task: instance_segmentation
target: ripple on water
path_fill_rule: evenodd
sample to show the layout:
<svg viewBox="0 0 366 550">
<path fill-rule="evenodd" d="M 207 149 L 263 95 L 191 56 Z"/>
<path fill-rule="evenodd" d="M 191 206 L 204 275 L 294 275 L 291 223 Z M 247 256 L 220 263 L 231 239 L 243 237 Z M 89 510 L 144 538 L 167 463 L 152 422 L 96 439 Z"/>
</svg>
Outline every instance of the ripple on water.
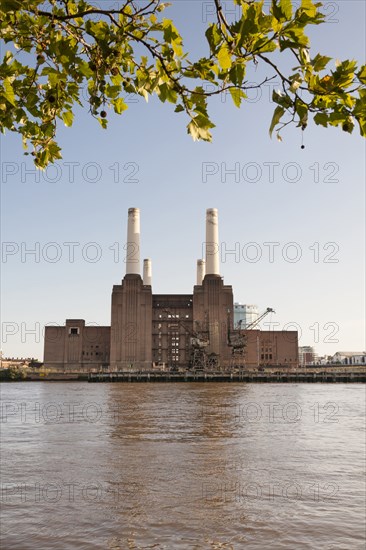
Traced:
<svg viewBox="0 0 366 550">
<path fill-rule="evenodd" d="M 365 385 L 251 384 L 134 384 L 22 383 L 2 385 L 3 408 L 1 461 L 2 477 L 2 547 L 7 550 L 142 549 L 210 550 L 215 549 L 290 549 L 363 550 L 365 545 L 365 494 L 364 475 Z"/>
</svg>

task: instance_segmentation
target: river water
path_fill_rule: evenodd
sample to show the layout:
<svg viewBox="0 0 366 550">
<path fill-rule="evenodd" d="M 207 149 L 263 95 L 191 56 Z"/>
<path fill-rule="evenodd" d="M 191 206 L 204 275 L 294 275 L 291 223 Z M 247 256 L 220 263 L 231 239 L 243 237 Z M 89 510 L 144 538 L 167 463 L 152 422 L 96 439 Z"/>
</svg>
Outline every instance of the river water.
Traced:
<svg viewBox="0 0 366 550">
<path fill-rule="evenodd" d="M 2 550 L 184 549 L 201 550 L 232 549 L 299 549 L 360 550 L 365 548 L 365 384 L 199 384 L 99 384 L 51 382 L 2 384 L 1 450 Z"/>
</svg>

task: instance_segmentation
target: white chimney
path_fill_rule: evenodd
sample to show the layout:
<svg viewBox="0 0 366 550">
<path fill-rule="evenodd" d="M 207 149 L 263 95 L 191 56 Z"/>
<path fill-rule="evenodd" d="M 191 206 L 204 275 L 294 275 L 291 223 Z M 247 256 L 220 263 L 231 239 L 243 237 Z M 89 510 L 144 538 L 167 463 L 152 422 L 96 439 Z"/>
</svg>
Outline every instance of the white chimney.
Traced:
<svg viewBox="0 0 366 550">
<path fill-rule="evenodd" d="M 204 259 L 198 259 L 197 262 L 197 285 L 201 286 L 202 284 L 202 282 L 205 276 L 205 265 L 206 263 Z"/>
<path fill-rule="evenodd" d="M 215 208 L 211 208 L 206 210 L 206 244 L 205 242 L 206 250 L 206 275 L 219 275 L 219 262 L 220 264 L 219 255 L 220 250 L 219 246 L 218 223 L 218 210 Z"/>
<path fill-rule="evenodd" d="M 137 208 L 129 208 L 128 213 L 128 221 L 127 238 L 127 242 L 125 246 L 126 254 L 126 274 L 140 274 L 140 210 Z"/>
<path fill-rule="evenodd" d="M 143 284 L 146 285 L 150 285 L 151 287 L 152 281 L 152 268 L 151 259 L 144 259 L 143 264 Z"/>
</svg>

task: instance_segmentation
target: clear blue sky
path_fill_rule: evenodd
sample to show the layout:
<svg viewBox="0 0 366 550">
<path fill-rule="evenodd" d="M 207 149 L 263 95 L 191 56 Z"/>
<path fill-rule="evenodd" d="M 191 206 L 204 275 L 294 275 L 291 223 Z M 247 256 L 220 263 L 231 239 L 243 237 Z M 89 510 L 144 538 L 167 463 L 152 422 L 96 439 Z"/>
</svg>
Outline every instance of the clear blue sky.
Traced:
<svg viewBox="0 0 366 550">
<path fill-rule="evenodd" d="M 124 274 L 123 247 L 126 239 L 127 211 L 130 206 L 141 208 L 141 255 L 153 261 L 153 293 L 190 293 L 195 282 L 196 260 L 202 255 L 206 208 L 218 207 L 222 250 L 237 249 L 240 257 L 222 254 L 221 270 L 225 283 L 233 285 L 235 301 L 258 305 L 260 311 L 269 306 L 278 312 L 271 319 L 281 328 L 292 322 L 301 328 L 300 345 L 313 345 L 320 354 L 332 354 L 339 350 L 364 350 L 364 216 L 365 142 L 356 130 L 352 136 L 337 129 L 325 129 L 311 125 L 304 134 L 305 149 L 301 150 L 301 132 L 293 128 L 284 132 L 282 144 L 268 137 L 268 129 L 274 107 L 268 86 L 256 100 L 254 92 L 238 111 L 229 99 L 211 101 L 210 111 L 216 126 L 213 144 L 194 143 L 186 133 L 184 115 L 173 113 L 173 106 L 154 100 L 137 100 L 121 118 L 108 113 L 109 129 L 105 132 L 85 111 L 79 113 L 71 130 L 60 126 L 58 138 L 63 150 L 63 159 L 36 179 L 30 157 L 24 157 L 20 138 L 9 134 L 2 138 L 2 240 L 15 251 L 2 266 L 2 349 L 5 356 L 43 356 L 42 326 L 54 323 L 63 324 L 66 318 L 84 318 L 87 323 L 105 325 L 110 324 L 110 297 L 113 284 L 119 284 Z M 338 58 L 365 59 L 365 2 L 347 1 L 325 3 L 330 22 L 311 30 L 312 51 Z M 192 56 L 204 51 L 204 21 L 211 3 L 186 0 L 174 3 L 170 10 Z M 70 242 L 75 243 L 74 262 L 70 261 Z M 257 83 L 262 73 L 251 72 L 250 79 Z M 273 261 L 270 261 L 270 246 L 263 243 L 275 243 Z M 235 168 L 240 171 L 238 176 L 224 172 Z M 24 251 L 38 248 L 37 257 Z M 59 261 L 51 262 L 56 254 L 61 255 Z M 298 262 L 289 261 L 300 253 Z M 102 257 L 92 262 L 96 252 Z"/>
</svg>

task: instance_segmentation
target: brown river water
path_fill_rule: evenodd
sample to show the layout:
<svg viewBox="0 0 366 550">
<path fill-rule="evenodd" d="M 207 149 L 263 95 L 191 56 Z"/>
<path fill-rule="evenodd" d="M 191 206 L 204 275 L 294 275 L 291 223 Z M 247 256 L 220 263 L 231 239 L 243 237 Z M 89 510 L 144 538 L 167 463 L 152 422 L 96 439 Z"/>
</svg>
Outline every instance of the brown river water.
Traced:
<svg viewBox="0 0 366 550">
<path fill-rule="evenodd" d="M 98 384 L 53 382 L 1 384 L 1 439 L 1 550 L 187 549 L 198 550 L 234 549 L 284 549 L 365 550 L 365 458 L 365 384 L 266 384 L 214 383 Z"/>
</svg>

